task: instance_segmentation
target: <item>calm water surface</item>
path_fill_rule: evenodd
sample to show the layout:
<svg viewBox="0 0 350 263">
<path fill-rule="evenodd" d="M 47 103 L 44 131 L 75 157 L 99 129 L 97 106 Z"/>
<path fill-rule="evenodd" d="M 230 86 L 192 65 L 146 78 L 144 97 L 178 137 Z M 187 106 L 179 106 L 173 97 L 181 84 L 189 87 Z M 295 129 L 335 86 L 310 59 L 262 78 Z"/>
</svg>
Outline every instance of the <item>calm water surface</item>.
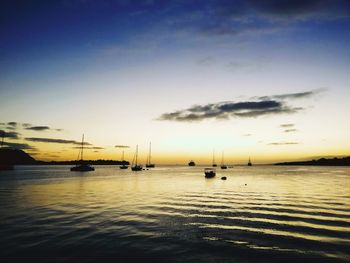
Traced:
<svg viewBox="0 0 350 263">
<path fill-rule="evenodd" d="M 96 171 L 87 173 L 70 172 L 68 166 L 21 166 L 14 171 L 0 172 L 0 228 L 1 262 L 191 262 L 350 262 L 350 168 L 332 167 L 283 167 L 269 166 L 235 167 L 222 172 L 219 168 L 216 179 L 204 179 L 203 167 L 162 167 L 136 173 L 110 166 L 96 166 Z M 219 180 L 221 176 L 228 176 L 226 181 Z"/>
</svg>

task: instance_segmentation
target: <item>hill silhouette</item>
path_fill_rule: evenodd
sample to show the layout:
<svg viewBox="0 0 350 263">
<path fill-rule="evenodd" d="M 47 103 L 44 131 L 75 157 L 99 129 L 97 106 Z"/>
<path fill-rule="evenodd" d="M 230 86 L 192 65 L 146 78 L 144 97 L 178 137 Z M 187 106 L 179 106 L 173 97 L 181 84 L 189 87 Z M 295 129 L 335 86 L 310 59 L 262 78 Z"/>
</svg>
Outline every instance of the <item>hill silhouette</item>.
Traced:
<svg viewBox="0 0 350 263">
<path fill-rule="evenodd" d="M 276 163 L 275 165 L 306 165 L 325 166 L 350 166 L 350 157 L 345 157 L 343 158 L 335 158 L 329 159 L 323 158 L 316 160 L 307 161 L 289 162 Z"/>
<path fill-rule="evenodd" d="M 14 149 L 8 148 L 4 148 L 0 149 L 0 164 L 20 165 L 24 165 L 35 164 L 38 162 L 35 159 L 25 152 L 21 150 Z"/>
<path fill-rule="evenodd" d="M 0 148 L 0 164 L 13 165 L 75 165 L 82 162 L 78 160 L 70 161 L 42 161 L 36 160 L 27 153 L 22 150 L 7 148 Z M 93 165 L 129 165 L 128 161 L 105 160 L 84 160 L 84 162 Z"/>
</svg>

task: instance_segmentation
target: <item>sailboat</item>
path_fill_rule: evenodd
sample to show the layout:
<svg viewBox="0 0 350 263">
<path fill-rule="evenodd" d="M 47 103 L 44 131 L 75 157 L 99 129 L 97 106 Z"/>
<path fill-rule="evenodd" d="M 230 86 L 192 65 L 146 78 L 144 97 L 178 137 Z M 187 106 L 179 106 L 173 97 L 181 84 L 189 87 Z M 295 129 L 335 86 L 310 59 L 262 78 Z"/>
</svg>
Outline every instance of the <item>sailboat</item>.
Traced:
<svg viewBox="0 0 350 263">
<path fill-rule="evenodd" d="M 154 168 L 155 166 L 155 164 L 152 164 L 151 161 L 151 143 L 150 141 L 149 148 L 149 152 L 146 163 L 146 168 Z"/>
<path fill-rule="evenodd" d="M 128 169 L 128 167 L 125 163 L 124 156 L 124 150 L 122 153 L 122 158 L 121 158 L 123 163 L 124 164 L 119 167 L 121 169 Z"/>
<path fill-rule="evenodd" d="M 250 166 L 252 166 L 251 160 L 249 156 L 249 160 L 247 165 Z"/>
<path fill-rule="evenodd" d="M 83 133 L 81 147 L 78 157 L 79 160 L 79 154 L 80 156 L 81 157 L 79 161 L 76 165 L 76 166 L 70 168 L 71 171 L 82 171 L 80 172 L 87 171 L 93 171 L 95 170 L 94 167 L 93 167 L 88 164 L 84 163 L 83 159 L 84 141 L 84 135 Z"/>
<path fill-rule="evenodd" d="M 188 166 L 195 166 L 196 165 L 194 161 L 193 160 L 189 160 L 191 161 L 188 163 Z"/>
<path fill-rule="evenodd" d="M 13 170 L 14 168 L 14 166 L 12 164 L 8 163 L 0 163 L 0 171 L 3 170 Z M 0 148 L 2 148 L 4 143 L 5 131 L 2 131 L 2 137 L 1 146 Z"/>
<path fill-rule="evenodd" d="M 227 167 L 224 163 L 224 152 L 222 152 L 222 156 L 221 165 L 221 169 L 227 169 Z"/>
<path fill-rule="evenodd" d="M 138 165 L 138 145 L 136 146 L 136 150 L 132 163 L 131 170 L 134 171 L 140 171 L 142 170 L 142 166 L 140 165 Z"/>
<path fill-rule="evenodd" d="M 217 164 L 215 162 L 215 150 L 213 150 L 213 156 L 212 167 L 217 167 Z"/>
</svg>

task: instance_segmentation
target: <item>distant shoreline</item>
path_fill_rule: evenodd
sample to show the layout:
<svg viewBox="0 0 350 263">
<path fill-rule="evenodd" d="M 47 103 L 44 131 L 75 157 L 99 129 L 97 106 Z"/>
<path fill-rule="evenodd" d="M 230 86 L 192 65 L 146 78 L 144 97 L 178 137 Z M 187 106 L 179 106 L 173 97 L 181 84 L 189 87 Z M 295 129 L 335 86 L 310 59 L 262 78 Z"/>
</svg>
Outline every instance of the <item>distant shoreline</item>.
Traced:
<svg viewBox="0 0 350 263">
<path fill-rule="evenodd" d="M 316 160 L 305 161 L 289 162 L 284 162 L 273 164 L 276 165 L 290 165 L 309 166 L 350 166 L 350 157 L 346 157 L 342 158 L 335 158 L 329 159 L 323 158 Z"/>
</svg>

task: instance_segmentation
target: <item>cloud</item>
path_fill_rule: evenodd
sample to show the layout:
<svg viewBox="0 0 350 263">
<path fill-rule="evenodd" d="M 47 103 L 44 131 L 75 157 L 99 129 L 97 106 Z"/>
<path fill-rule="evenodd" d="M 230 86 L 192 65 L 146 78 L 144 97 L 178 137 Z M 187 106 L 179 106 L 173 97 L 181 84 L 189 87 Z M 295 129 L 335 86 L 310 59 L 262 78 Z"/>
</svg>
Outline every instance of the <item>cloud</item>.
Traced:
<svg viewBox="0 0 350 263">
<path fill-rule="evenodd" d="M 7 132 L 3 130 L 0 130 L 0 137 L 6 138 L 17 139 L 19 138 L 19 133 L 15 132 Z"/>
<path fill-rule="evenodd" d="M 89 146 L 85 147 L 84 145 L 84 149 L 89 149 L 100 150 L 105 149 L 103 147 L 91 146 Z M 80 146 L 76 146 L 72 148 L 76 149 L 80 149 L 81 147 L 82 146 L 78 147 Z"/>
<path fill-rule="evenodd" d="M 8 122 L 7 125 L 14 127 L 16 127 L 18 123 L 16 122 Z"/>
<path fill-rule="evenodd" d="M 275 142 L 267 144 L 270 145 L 277 146 L 284 145 L 296 145 L 301 143 L 298 142 Z"/>
<path fill-rule="evenodd" d="M 247 134 L 243 134 L 243 136 L 248 137 L 253 135 L 248 133 Z"/>
<path fill-rule="evenodd" d="M 4 142 L 3 144 L 8 147 L 20 150 L 37 150 L 36 148 L 28 144 L 24 143 L 16 143 Z"/>
<path fill-rule="evenodd" d="M 22 123 L 22 126 L 25 128 L 27 128 L 31 126 L 31 124 L 29 123 Z"/>
<path fill-rule="evenodd" d="M 187 109 L 162 114 L 158 119 L 159 120 L 181 121 L 186 122 L 197 121 L 201 121 L 207 119 L 228 119 L 231 117 L 247 118 L 252 117 L 257 117 L 265 115 L 278 114 L 288 114 L 297 112 L 303 109 L 299 107 L 291 107 L 279 101 L 273 100 L 263 100 L 263 101 L 223 102 L 216 103 L 204 105 L 205 106 L 197 105 L 193 106 Z"/>
<path fill-rule="evenodd" d="M 281 124 L 280 127 L 285 128 L 289 128 L 294 127 L 294 124 L 292 123 L 289 123 L 285 124 Z"/>
<path fill-rule="evenodd" d="M 42 131 L 50 130 L 50 127 L 46 126 L 33 126 L 29 127 L 24 128 L 27 130 Z"/>
<path fill-rule="evenodd" d="M 207 119 L 228 119 L 232 117 L 243 118 L 259 117 L 265 115 L 288 114 L 296 113 L 305 109 L 302 107 L 296 107 L 288 105 L 286 101 L 290 100 L 299 99 L 312 96 L 319 93 L 320 89 L 306 92 L 282 94 L 269 96 L 253 97 L 254 100 L 244 101 L 239 102 L 231 101 L 212 103 L 204 105 L 195 105 L 189 108 L 161 114 L 157 119 L 162 121 L 166 120 L 171 121 L 188 122 L 201 121 Z"/>
<path fill-rule="evenodd" d="M 81 145 L 81 142 L 76 141 L 72 140 L 58 139 L 49 138 L 45 138 L 29 137 L 30 138 L 25 138 L 25 140 L 35 142 L 50 143 L 67 144 Z M 90 143 L 86 142 L 84 142 L 84 145 L 91 145 Z"/>
<path fill-rule="evenodd" d="M 296 129 L 287 129 L 283 131 L 286 133 L 299 131 Z"/>
<path fill-rule="evenodd" d="M 124 145 L 115 145 L 115 148 L 130 148 L 130 146 Z"/>
</svg>

